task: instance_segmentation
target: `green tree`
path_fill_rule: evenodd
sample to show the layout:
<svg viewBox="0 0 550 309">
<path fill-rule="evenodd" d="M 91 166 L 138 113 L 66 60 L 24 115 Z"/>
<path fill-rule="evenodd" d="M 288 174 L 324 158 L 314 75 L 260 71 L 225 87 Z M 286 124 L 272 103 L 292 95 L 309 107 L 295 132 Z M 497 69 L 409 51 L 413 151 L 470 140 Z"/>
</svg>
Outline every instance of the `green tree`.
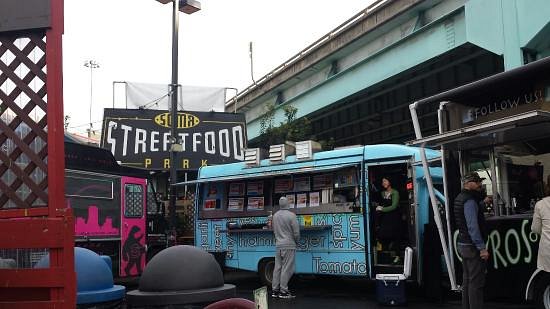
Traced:
<svg viewBox="0 0 550 309">
<path fill-rule="evenodd" d="M 312 133 L 311 121 L 306 117 L 296 119 L 296 116 L 298 109 L 291 105 L 285 105 L 283 109 L 285 121 L 280 123 L 277 127 L 274 119 L 276 110 L 274 104 L 268 104 L 266 107 L 266 111 L 260 120 L 260 136 L 259 141 L 262 146 L 281 144 L 285 143 L 285 141 L 291 141 L 316 140 L 315 136 Z M 319 141 L 324 149 L 332 149 L 334 145 L 334 141 L 332 138 L 328 141 Z"/>
</svg>

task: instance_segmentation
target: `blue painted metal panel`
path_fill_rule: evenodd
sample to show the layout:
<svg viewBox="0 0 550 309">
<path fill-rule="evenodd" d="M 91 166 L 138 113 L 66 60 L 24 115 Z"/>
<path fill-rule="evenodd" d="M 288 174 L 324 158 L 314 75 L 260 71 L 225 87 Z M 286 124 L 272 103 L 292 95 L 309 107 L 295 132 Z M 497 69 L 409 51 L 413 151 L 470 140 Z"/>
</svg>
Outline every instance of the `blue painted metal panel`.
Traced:
<svg viewBox="0 0 550 309">
<path fill-rule="evenodd" d="M 347 275 L 367 275 L 369 269 L 366 262 L 365 246 L 364 223 L 363 215 L 358 213 L 346 214 L 330 214 L 312 215 L 312 225 L 316 226 L 323 225 L 330 225 L 331 229 L 317 230 L 303 230 L 297 248 L 296 273 L 307 273 Z M 273 258 L 275 254 L 275 244 L 272 231 L 263 231 L 243 233 L 227 233 L 225 227 L 228 222 L 233 222 L 238 224 L 265 223 L 266 217 L 243 218 L 216 220 L 198 220 L 197 225 L 197 239 L 200 239 L 199 246 L 206 251 L 227 251 L 226 266 L 257 272 L 260 261 L 267 257 Z M 297 216 L 303 226 L 304 216 Z"/>
<path fill-rule="evenodd" d="M 530 42 L 534 36 L 536 36 L 538 32 L 550 23 L 550 1 L 546 0 L 530 0 L 528 1 L 516 1 L 519 32 L 519 42 L 520 46 L 524 46 Z"/>
<path fill-rule="evenodd" d="M 379 144 L 377 145 L 369 145 L 365 146 L 365 152 L 364 157 L 366 161 L 370 161 L 377 160 L 382 161 L 387 160 L 392 158 L 407 157 L 414 157 L 414 161 L 420 161 L 420 148 L 407 146 L 403 145 L 387 144 Z M 426 149 L 426 155 L 429 160 L 435 158 L 439 157 L 439 152 L 431 149 Z"/>
<path fill-rule="evenodd" d="M 372 145 L 329 151 L 319 152 L 314 154 L 313 160 L 305 161 L 296 161 L 295 156 L 288 156 L 284 164 L 273 164 L 268 160 L 262 160 L 260 167 L 247 167 L 243 162 L 213 166 L 207 166 L 200 169 L 199 179 L 204 179 L 235 175 L 242 177 L 261 177 L 263 173 L 283 172 L 284 171 L 298 172 L 297 170 L 304 168 L 315 168 L 334 167 L 339 165 L 359 163 L 365 160 L 383 160 L 395 157 L 407 157 L 414 156 L 415 161 L 420 160 L 419 152 L 419 148 L 400 145 L 381 144 L 379 145 Z M 426 154 L 429 160 L 439 156 L 439 152 L 430 149 L 426 149 Z"/>
<path fill-rule="evenodd" d="M 504 36 L 503 29 L 502 13 L 501 0 L 486 0 L 482 1 L 470 1 L 465 4 L 466 25 L 466 29 L 468 41 L 496 54 L 501 55 L 504 53 L 504 47 L 503 40 Z"/>
<path fill-rule="evenodd" d="M 260 166 L 256 167 L 246 167 L 245 163 L 241 162 L 229 164 L 201 167 L 198 178 L 201 179 L 216 177 L 236 175 L 250 177 L 261 177 L 263 173 L 283 172 L 287 170 L 293 170 L 305 168 L 314 168 L 333 167 L 337 164 L 344 164 L 357 163 L 362 161 L 363 151 L 362 147 L 346 149 L 315 153 L 313 159 L 308 161 L 296 161 L 296 156 L 291 156 L 287 157 L 284 164 L 277 163 L 273 164 L 268 159 L 262 160 Z"/>
</svg>

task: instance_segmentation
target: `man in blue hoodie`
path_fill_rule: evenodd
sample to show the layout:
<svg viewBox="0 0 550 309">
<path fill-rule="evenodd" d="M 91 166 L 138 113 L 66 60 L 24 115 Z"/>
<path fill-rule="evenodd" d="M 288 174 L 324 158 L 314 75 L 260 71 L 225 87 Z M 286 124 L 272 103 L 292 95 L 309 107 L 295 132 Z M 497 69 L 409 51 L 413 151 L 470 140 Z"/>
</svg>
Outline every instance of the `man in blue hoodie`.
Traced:
<svg viewBox="0 0 550 309">
<path fill-rule="evenodd" d="M 296 246 L 300 237 L 300 231 L 296 215 L 292 212 L 288 210 L 289 204 L 286 197 L 281 197 L 279 201 L 280 210 L 276 212 L 273 218 L 272 223 L 276 246 L 275 263 L 272 284 L 272 297 L 277 298 L 294 298 L 295 296 L 291 294 L 288 288 L 288 283 L 294 272 L 295 268 L 295 256 Z"/>
</svg>

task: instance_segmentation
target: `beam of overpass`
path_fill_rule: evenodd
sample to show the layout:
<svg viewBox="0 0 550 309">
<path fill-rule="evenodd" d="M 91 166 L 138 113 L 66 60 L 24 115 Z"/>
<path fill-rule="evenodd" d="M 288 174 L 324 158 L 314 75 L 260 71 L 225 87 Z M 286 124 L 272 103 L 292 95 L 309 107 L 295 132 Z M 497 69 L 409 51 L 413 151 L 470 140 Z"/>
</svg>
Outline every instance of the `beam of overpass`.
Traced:
<svg viewBox="0 0 550 309">
<path fill-rule="evenodd" d="M 324 36 L 308 46 L 276 68 L 239 93 L 236 98 L 229 100 L 226 105 L 226 110 L 231 111 L 235 109 L 234 102 L 238 102 L 238 108 L 245 106 L 265 93 L 303 72 L 313 65 L 326 58 L 326 57 L 343 48 L 374 29 L 422 2 L 426 2 L 426 0 L 378 0 L 365 9 L 346 21 Z M 429 2 L 435 2 L 431 0 Z"/>
<path fill-rule="evenodd" d="M 542 47 L 548 46 L 536 37 L 550 24 L 550 3 L 546 0 L 534 0 L 528 3 L 514 0 L 494 0 L 490 1 L 474 0 L 392 0 L 378 3 L 377 7 L 361 12 L 284 64 L 263 78 L 262 82 L 252 86 L 238 95 L 238 111 L 246 113 L 249 139 L 253 139 L 260 134 L 260 118 L 267 103 L 276 103 L 275 123 L 284 122 L 282 107 L 287 104 L 291 104 L 298 109 L 297 117 L 308 116 L 391 78 L 416 70 L 436 58 L 454 53 L 457 49 L 466 46 L 476 46 L 504 60 L 504 70 L 521 65 L 525 59 L 519 54 L 529 46 Z M 333 74 L 327 73 L 334 62 L 342 63 L 342 69 Z M 550 50 L 534 50 L 534 59 L 550 52 Z M 234 111 L 231 100 L 226 110 Z M 503 5 L 503 1 L 514 2 Z"/>
</svg>

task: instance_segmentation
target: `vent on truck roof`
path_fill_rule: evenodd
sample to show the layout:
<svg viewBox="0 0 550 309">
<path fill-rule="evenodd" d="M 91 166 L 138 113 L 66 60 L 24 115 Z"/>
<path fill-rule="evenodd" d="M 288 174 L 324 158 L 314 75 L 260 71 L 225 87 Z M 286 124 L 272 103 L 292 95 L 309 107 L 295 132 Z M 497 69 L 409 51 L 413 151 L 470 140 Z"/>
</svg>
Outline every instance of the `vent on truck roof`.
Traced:
<svg viewBox="0 0 550 309">
<path fill-rule="evenodd" d="M 284 162 L 287 156 L 295 153 L 295 147 L 294 143 L 290 142 L 286 142 L 285 144 L 271 145 L 269 151 L 269 158 L 272 163 L 280 163 Z"/>
<path fill-rule="evenodd" d="M 299 160 L 309 160 L 313 159 L 313 154 L 321 150 L 321 145 L 317 142 L 309 140 L 305 141 L 301 141 L 296 143 L 296 159 Z"/>
<path fill-rule="evenodd" d="M 262 159 L 265 158 L 265 150 L 264 150 L 260 148 L 247 148 L 249 149 L 245 149 L 244 161 L 247 167 L 259 166 Z"/>
</svg>

